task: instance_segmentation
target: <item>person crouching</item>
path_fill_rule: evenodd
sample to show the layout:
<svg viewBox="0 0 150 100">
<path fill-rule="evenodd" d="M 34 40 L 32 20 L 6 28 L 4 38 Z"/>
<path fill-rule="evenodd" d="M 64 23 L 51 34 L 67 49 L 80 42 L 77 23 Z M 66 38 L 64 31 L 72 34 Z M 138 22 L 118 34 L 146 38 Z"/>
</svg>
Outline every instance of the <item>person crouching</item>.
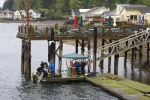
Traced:
<svg viewBox="0 0 150 100">
<path fill-rule="evenodd" d="M 44 69 L 48 67 L 46 66 L 48 66 L 46 62 L 41 62 L 41 67 L 37 68 L 38 75 L 40 75 L 43 71 L 43 77 L 47 77 L 48 75 L 47 71 Z"/>
</svg>

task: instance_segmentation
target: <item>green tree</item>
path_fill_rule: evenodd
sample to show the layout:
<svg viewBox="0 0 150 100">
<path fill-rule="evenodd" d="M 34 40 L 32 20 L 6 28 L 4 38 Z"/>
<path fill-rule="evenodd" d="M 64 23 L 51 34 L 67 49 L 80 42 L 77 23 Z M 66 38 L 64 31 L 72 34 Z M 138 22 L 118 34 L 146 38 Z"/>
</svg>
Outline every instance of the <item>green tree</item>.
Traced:
<svg viewBox="0 0 150 100">
<path fill-rule="evenodd" d="M 9 9 L 10 10 L 14 10 L 13 7 L 14 3 L 13 0 L 8 0 L 4 2 L 3 6 L 3 10 Z"/>
<path fill-rule="evenodd" d="M 83 8 L 82 4 L 82 0 L 70 0 L 70 4 L 69 2 L 70 6 L 71 9 Z"/>
</svg>

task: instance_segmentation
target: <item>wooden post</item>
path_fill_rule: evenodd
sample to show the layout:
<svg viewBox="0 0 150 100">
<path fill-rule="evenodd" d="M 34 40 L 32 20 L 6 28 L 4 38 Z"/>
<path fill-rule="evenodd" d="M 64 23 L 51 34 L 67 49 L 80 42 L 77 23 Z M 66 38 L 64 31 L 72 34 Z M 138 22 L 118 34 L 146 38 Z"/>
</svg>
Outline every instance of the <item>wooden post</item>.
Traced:
<svg viewBox="0 0 150 100">
<path fill-rule="evenodd" d="M 147 66 L 149 66 L 149 41 L 147 44 Z"/>
<path fill-rule="evenodd" d="M 23 75 L 24 73 L 24 59 L 25 47 L 25 42 L 26 41 L 22 40 L 22 46 L 21 59 L 21 71 Z"/>
<path fill-rule="evenodd" d="M 93 57 L 93 72 L 97 73 L 96 72 L 97 60 L 96 61 L 97 55 L 96 56 L 97 46 L 97 27 L 94 27 L 94 44 Z"/>
<path fill-rule="evenodd" d="M 101 69 L 103 69 L 104 60 L 100 60 L 100 64 L 99 64 Z M 104 46 L 105 42 L 105 39 L 102 39 L 102 45 L 100 46 Z M 100 54 L 103 55 L 103 52 Z"/>
<path fill-rule="evenodd" d="M 81 50 L 81 54 L 84 54 L 85 49 L 84 48 L 84 40 L 82 40 Z"/>
<path fill-rule="evenodd" d="M 50 60 L 50 43 L 48 39 L 48 63 Z"/>
<path fill-rule="evenodd" d="M 80 37 L 81 29 L 80 25 L 79 27 L 78 25 L 78 37 Z"/>
<path fill-rule="evenodd" d="M 142 45 L 140 45 L 139 48 L 139 69 L 142 70 Z"/>
<path fill-rule="evenodd" d="M 76 53 L 78 53 L 78 41 L 80 40 L 76 40 L 76 46 L 75 50 L 76 48 Z"/>
<path fill-rule="evenodd" d="M 27 66 L 26 68 L 27 64 L 27 42 L 25 41 L 24 56 L 24 72 L 23 72 L 26 77 L 27 74 Z"/>
<path fill-rule="evenodd" d="M 131 67 L 133 70 L 134 63 L 134 59 L 135 55 L 134 57 L 135 53 L 134 52 L 135 48 L 132 48 L 131 53 Z"/>
<path fill-rule="evenodd" d="M 53 61 L 54 63 L 55 56 L 54 58 L 55 54 L 55 48 L 54 35 L 54 28 L 51 28 L 51 35 L 50 39 L 49 44 L 50 47 L 48 48 L 50 49 L 49 52 L 49 62 Z"/>
<path fill-rule="evenodd" d="M 114 74 L 117 75 L 118 75 L 118 67 L 119 55 L 117 53 L 114 57 Z"/>
<path fill-rule="evenodd" d="M 128 51 L 123 52 L 125 53 L 124 60 L 124 68 L 128 67 L 126 66 L 127 60 L 127 55 Z M 126 46 L 128 46 L 128 41 L 126 41 Z"/>
<path fill-rule="evenodd" d="M 88 58 L 89 56 L 88 63 L 89 61 L 88 69 L 88 73 L 90 73 L 90 65 L 91 67 L 90 58 L 90 50 L 91 44 L 90 46 L 91 40 L 89 40 L 88 43 Z"/>
<path fill-rule="evenodd" d="M 108 72 L 111 72 L 111 57 L 109 57 L 108 60 Z M 109 47 L 109 53 L 111 53 L 111 47 Z M 109 40 L 109 43 L 112 43 L 112 40 Z"/>
<path fill-rule="evenodd" d="M 23 68 L 24 72 L 25 77 L 28 77 L 28 79 L 31 75 L 31 44 L 30 39 L 29 41 L 25 41 L 25 46 L 24 51 L 25 49 L 24 54 L 24 70 Z"/>
<path fill-rule="evenodd" d="M 27 76 L 28 78 L 31 77 L 31 41 L 30 41 L 28 42 L 27 43 L 27 47 L 28 45 L 27 52 L 28 57 L 27 55 L 28 58 L 27 59 L 27 67 L 26 65 L 27 69 Z"/>
<path fill-rule="evenodd" d="M 46 27 L 46 33 L 44 34 L 48 34 L 48 27 Z"/>
<path fill-rule="evenodd" d="M 62 57 L 63 45 L 63 41 L 61 39 L 60 43 L 59 54 L 59 75 L 61 76 L 62 63 Z"/>
<path fill-rule="evenodd" d="M 29 0 L 26 0 L 26 23 L 27 21 L 26 25 L 29 26 Z"/>
</svg>

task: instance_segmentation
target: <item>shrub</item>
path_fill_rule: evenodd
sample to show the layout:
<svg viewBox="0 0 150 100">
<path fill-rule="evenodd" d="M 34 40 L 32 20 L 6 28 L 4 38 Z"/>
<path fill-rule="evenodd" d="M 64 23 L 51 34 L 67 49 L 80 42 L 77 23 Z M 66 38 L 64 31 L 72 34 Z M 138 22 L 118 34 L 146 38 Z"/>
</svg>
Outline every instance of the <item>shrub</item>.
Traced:
<svg viewBox="0 0 150 100">
<path fill-rule="evenodd" d="M 59 29 L 58 28 L 58 24 L 57 22 L 54 26 L 55 30 Z"/>
<path fill-rule="evenodd" d="M 86 29 L 89 29 L 90 27 L 90 23 L 86 24 Z"/>
</svg>

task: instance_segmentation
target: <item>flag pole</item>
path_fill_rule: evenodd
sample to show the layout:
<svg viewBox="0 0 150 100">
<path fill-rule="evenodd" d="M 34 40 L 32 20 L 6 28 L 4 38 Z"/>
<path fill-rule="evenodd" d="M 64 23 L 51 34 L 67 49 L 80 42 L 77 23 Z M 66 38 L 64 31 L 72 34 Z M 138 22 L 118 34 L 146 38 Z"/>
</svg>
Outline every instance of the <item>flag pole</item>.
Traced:
<svg viewBox="0 0 150 100">
<path fill-rule="evenodd" d="M 29 0 L 26 0 L 26 26 L 29 26 Z"/>
</svg>

